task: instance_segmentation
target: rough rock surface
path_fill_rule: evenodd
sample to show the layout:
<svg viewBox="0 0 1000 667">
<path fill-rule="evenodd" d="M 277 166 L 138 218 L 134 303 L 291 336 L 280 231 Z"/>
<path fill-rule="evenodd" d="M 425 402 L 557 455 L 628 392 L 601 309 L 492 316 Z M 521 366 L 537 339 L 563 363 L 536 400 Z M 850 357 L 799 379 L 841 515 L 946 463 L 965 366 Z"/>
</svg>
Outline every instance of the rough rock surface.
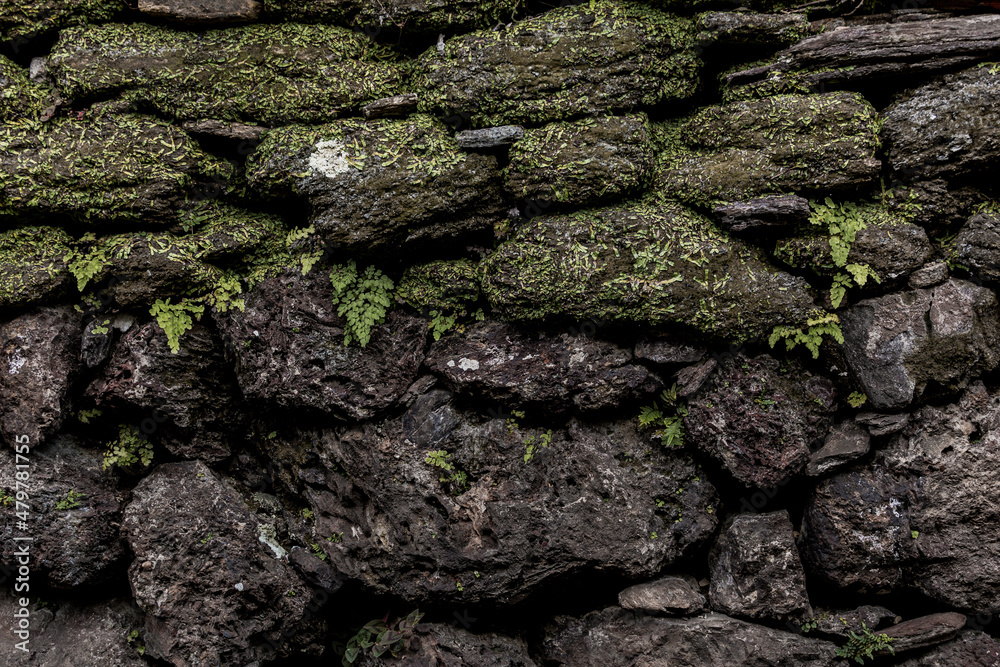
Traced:
<svg viewBox="0 0 1000 667">
<path fill-rule="evenodd" d="M 783 510 L 764 514 L 739 514 L 724 526 L 709 558 L 710 578 L 709 600 L 713 609 L 726 614 L 754 619 L 808 618 L 812 613 L 806 588 L 805 574 L 793 536 L 793 527 L 787 512 Z"/>
<path fill-rule="evenodd" d="M 0 216 L 18 215 L 42 218 L 67 215 L 84 222 L 141 221 L 145 224 L 176 221 L 178 212 L 208 183 L 226 184 L 232 170 L 230 165 L 206 153 L 183 132 L 165 123 L 141 116 L 121 115 L 104 115 L 84 121 L 64 118 L 45 123 L 40 130 L 18 123 L 0 124 Z"/>
<path fill-rule="evenodd" d="M 202 462 L 162 464 L 140 482 L 125 512 L 123 528 L 136 559 L 128 570 L 134 598 L 146 614 L 145 635 L 147 653 L 176 665 L 240 664 L 275 656 L 275 645 L 287 650 L 290 646 L 281 635 L 301 625 L 311 591 L 288 563 L 276 558 L 261 538 L 261 524 L 239 494 Z"/>
<path fill-rule="evenodd" d="M 155 322 L 134 327 L 122 336 L 102 375 L 93 382 L 87 392 L 99 407 L 132 408 L 157 424 L 150 440 L 163 443 L 174 456 L 213 462 L 224 459 L 231 454 L 230 442 L 235 441 L 239 435 L 238 394 L 235 379 L 224 361 L 221 343 L 211 330 L 198 324 L 184 334 L 179 352 L 175 354 L 170 351 L 166 335 Z"/>
<path fill-rule="evenodd" d="M 832 667 L 841 662 L 835 658 L 835 644 L 740 621 L 715 613 L 691 619 L 673 619 L 639 615 L 617 608 L 609 608 L 588 614 L 579 619 L 563 617 L 557 618 L 543 645 L 543 652 L 548 664 L 578 667 L 628 667 L 634 665 L 669 665 L 673 667 L 702 667 L 706 665 L 731 665 L 735 667 L 755 667 L 769 665 L 780 667 Z"/>
<path fill-rule="evenodd" d="M 807 473 L 811 476 L 820 476 L 861 457 L 868 453 L 871 439 L 869 432 L 853 421 L 848 421 L 834 427 L 827 436 L 823 446 L 811 454 L 807 466 Z"/>
<path fill-rule="evenodd" d="M 316 518 L 315 534 L 331 565 L 375 591 L 394 593 L 414 601 L 447 601 L 457 604 L 511 604 L 558 578 L 589 573 L 612 573 L 633 578 L 649 578 L 699 547 L 715 530 L 716 491 L 686 454 L 655 449 L 636 430 L 635 422 L 569 423 L 565 429 L 529 426 L 516 419 L 482 419 L 454 408 L 449 393 L 438 390 L 420 396 L 403 416 L 383 423 L 333 431 L 303 431 L 264 442 L 271 458 L 283 469 L 278 476 L 307 499 Z M 526 460 L 529 445 L 536 442 L 534 454 Z"/>
<path fill-rule="evenodd" d="M 516 326 L 499 322 L 484 322 L 469 327 L 465 333 L 446 337 L 431 347 L 424 364 L 442 379 L 454 392 L 476 394 L 505 405 L 522 407 L 533 406 L 550 412 L 575 406 L 579 410 L 593 410 L 630 404 L 661 387 L 659 379 L 644 367 L 633 363 L 631 352 L 609 343 L 584 336 L 564 333 L 558 335 L 537 337 Z"/>
<path fill-rule="evenodd" d="M 747 46 L 785 46 L 799 41 L 815 31 L 803 13 L 774 14 L 764 14 L 745 12 L 708 11 L 696 16 L 696 26 L 699 42 L 704 45 Z"/>
<path fill-rule="evenodd" d="M 119 532 L 122 508 L 117 496 L 113 476 L 102 471 L 100 453 L 81 447 L 71 436 L 59 435 L 33 450 L 29 459 L 31 473 L 29 501 L 31 525 L 31 584 L 41 584 L 42 579 L 55 590 L 106 584 L 119 574 L 125 551 Z M 15 507 L 0 504 L 5 509 L 3 527 L 4 539 L 0 555 L 5 566 L 17 568 L 16 553 L 22 544 L 10 538 L 24 534 L 15 528 Z M 4 450 L 0 455 L 3 465 L 0 471 L 0 495 L 16 497 L 16 465 L 14 451 Z"/>
<path fill-rule="evenodd" d="M 797 195 L 770 195 L 763 197 L 749 200 L 745 202 L 736 202 L 715 206 L 713 213 L 720 228 L 734 233 L 747 232 L 755 235 L 772 231 L 786 230 L 808 223 L 811 211 L 808 200 Z"/>
<path fill-rule="evenodd" d="M 206 23 L 247 21 L 256 19 L 261 13 L 261 3 L 256 0 L 138 0 L 138 10 L 153 17 L 169 19 L 187 23 Z"/>
<path fill-rule="evenodd" d="M 956 241 L 957 261 L 967 266 L 977 277 L 992 284 L 1000 281 L 1000 213 L 991 210 L 987 210 L 972 216 L 959 232 Z"/>
<path fill-rule="evenodd" d="M 1000 158 L 1000 135 L 997 128 L 1000 123 L 1000 111 L 993 102 L 1000 92 L 1000 66 L 989 64 L 946 76 L 909 93 L 886 110 L 884 132 L 890 147 L 888 157 L 893 168 L 909 177 L 946 178 L 975 173 Z M 1000 21 L 993 20 L 997 27 L 996 39 L 1000 48 Z"/>
<path fill-rule="evenodd" d="M 245 297 L 245 311 L 233 310 L 216 318 L 229 354 L 234 360 L 239 385 L 247 399 L 260 404 L 287 409 L 307 409 L 359 419 L 367 418 L 393 404 L 414 381 L 423 358 L 427 333 L 425 321 L 396 311 L 390 313 L 385 324 L 376 326 L 367 348 L 344 345 L 344 319 L 336 315 L 329 276 L 320 270 L 305 276 L 293 271 L 264 281 Z"/>
<path fill-rule="evenodd" d="M 654 152 L 647 120 L 644 114 L 555 123 L 536 129 L 529 129 L 510 151 L 510 163 L 505 172 L 506 189 L 519 199 L 550 201 L 581 206 L 641 193 L 653 174 Z"/>
<path fill-rule="evenodd" d="M 541 123 L 580 115 L 627 109 L 687 98 L 694 94 L 700 63 L 695 54 L 693 29 L 690 21 L 627 0 L 596 0 L 588 4 L 560 7 L 534 18 L 521 21 L 501 31 L 481 31 L 446 40 L 441 48 L 427 50 L 416 63 L 420 110 L 458 117 L 476 127 L 528 122 Z"/>
<path fill-rule="evenodd" d="M 629 587 L 621 592 L 618 597 L 621 608 L 655 614 L 660 613 L 671 615 L 695 615 L 706 609 L 706 598 L 700 593 L 698 585 L 689 577 L 668 576 L 654 581 Z"/>
<path fill-rule="evenodd" d="M 46 105 L 46 97 L 43 90 L 29 79 L 28 73 L 6 58 L 0 55 L 0 122 L 14 121 L 38 116 Z"/>
<path fill-rule="evenodd" d="M 707 219 L 676 204 L 648 202 L 615 208 L 597 209 L 566 216 L 540 216 L 523 225 L 511 241 L 500 246 L 484 263 L 483 289 L 493 308 L 505 317 L 522 320 L 540 319 L 548 315 L 561 315 L 578 319 L 612 319 L 659 325 L 671 323 L 689 325 L 706 334 L 737 340 L 768 332 L 777 324 L 804 319 L 814 304 L 804 281 L 767 265 L 759 251 L 718 231 Z"/>
<path fill-rule="evenodd" d="M 496 157 L 462 152 L 444 124 L 423 115 L 402 120 L 344 121 L 320 127 L 294 127 L 271 131 L 248 165 L 248 179 L 252 187 L 271 197 L 301 197 L 310 203 L 312 223 L 322 237 L 335 244 L 365 250 L 393 248 L 418 241 L 426 245 L 491 230 L 494 222 L 503 216 L 499 172 Z"/>
<path fill-rule="evenodd" d="M 136 109 L 154 108 L 158 114 L 181 120 L 209 119 L 230 121 L 281 122 L 324 122 L 389 94 L 402 82 L 403 72 L 392 60 L 391 52 L 346 29 L 326 26 L 256 25 L 189 35 L 151 25 L 127 24 L 65 30 L 48 61 L 48 68 L 62 95 L 69 101 L 98 96 L 118 98 Z"/>
<path fill-rule="evenodd" d="M 70 237 L 62 229 L 47 227 L 23 227 L 18 229 L 0 233 L 0 308 L 35 305 L 63 295 L 71 283 L 65 259 L 70 253 Z"/>
<path fill-rule="evenodd" d="M 941 391 L 954 391 L 962 388 L 973 378 L 996 367 L 1000 359 L 996 352 L 1000 339 L 1000 316 L 996 297 L 993 292 L 965 281 L 953 279 L 932 289 L 902 292 L 859 302 L 842 314 L 841 319 L 845 342 L 842 348 L 847 361 L 873 407 L 884 410 L 905 408 L 915 399 Z"/>
<path fill-rule="evenodd" d="M 304 3 L 299 0 L 263 0 L 268 16 L 288 20 L 349 25 L 373 37 L 395 38 L 397 33 L 414 34 L 453 32 L 492 27 L 511 18 L 521 6 L 520 0 L 387 0 L 372 3 L 367 0 L 320 0 Z"/>
<path fill-rule="evenodd" d="M 965 625 L 967 620 L 964 615 L 956 613 L 940 613 L 921 617 L 893 625 L 885 630 L 885 634 L 895 639 L 892 646 L 896 653 L 932 646 L 954 638 Z"/>
<path fill-rule="evenodd" d="M 407 641 L 398 658 L 384 661 L 372 658 L 359 659 L 357 664 L 361 667 L 380 667 L 386 664 L 402 667 L 424 667 L 431 665 L 446 667 L 536 667 L 537 663 L 531 658 L 526 643 L 522 640 L 494 633 L 474 633 L 449 625 L 438 623 L 427 623 L 418 625 L 415 633 Z"/>
<path fill-rule="evenodd" d="M 69 413 L 71 405 L 70 388 L 80 368 L 79 352 L 83 326 L 81 316 L 67 308 L 40 308 L 0 325 L 0 396 L 4 397 L 0 405 L 0 433 L 8 445 L 27 442 L 30 447 L 35 447 L 57 431 Z"/>
<path fill-rule="evenodd" d="M 110 20 L 123 9 L 120 3 L 110 0 L 10 0 L 4 2 L 0 10 L 0 42 L 12 41 L 16 44 L 26 42 L 28 38 L 47 33 L 68 26 L 88 22 L 98 22 Z"/>
<path fill-rule="evenodd" d="M 1000 642 L 983 632 L 968 630 L 961 633 L 957 639 L 939 646 L 918 657 L 911 657 L 899 663 L 900 667 L 950 667 L 954 665 L 961 665 L 971 667 L 995 667 L 1000 664 Z"/>
<path fill-rule="evenodd" d="M 733 476 L 745 485 L 768 488 L 783 483 L 803 471 L 809 458 L 811 444 L 826 435 L 835 404 L 833 383 L 821 376 L 812 376 L 796 364 L 781 368 L 778 361 L 765 355 L 753 359 L 738 355 L 719 367 L 688 403 L 688 412 L 685 418 L 686 440 L 720 461 Z"/>
<path fill-rule="evenodd" d="M 668 123 L 662 128 L 664 150 L 661 155 L 662 170 L 657 179 L 657 187 L 672 197 L 690 204 L 708 207 L 785 191 L 853 189 L 875 182 L 882 164 L 874 155 L 880 145 L 875 110 L 863 97 L 852 93 L 831 93 L 823 95 L 786 95 L 704 108 L 687 118 Z"/>
<path fill-rule="evenodd" d="M 85 603 L 48 600 L 45 606 L 34 604 L 30 608 L 31 630 L 26 653 L 14 647 L 23 640 L 12 631 L 13 622 L 0 625 L 0 639 L 6 647 L 5 664 L 11 667 L 96 667 L 105 665 L 119 667 L 147 667 L 147 663 L 137 649 L 144 644 L 138 637 L 130 643 L 129 634 L 142 628 L 143 616 L 131 599 L 116 598 L 111 600 L 91 601 Z M 21 608 L 17 601 L 20 595 L 10 592 L 6 586 L 0 596 L 0 614 L 10 620 Z"/>
</svg>

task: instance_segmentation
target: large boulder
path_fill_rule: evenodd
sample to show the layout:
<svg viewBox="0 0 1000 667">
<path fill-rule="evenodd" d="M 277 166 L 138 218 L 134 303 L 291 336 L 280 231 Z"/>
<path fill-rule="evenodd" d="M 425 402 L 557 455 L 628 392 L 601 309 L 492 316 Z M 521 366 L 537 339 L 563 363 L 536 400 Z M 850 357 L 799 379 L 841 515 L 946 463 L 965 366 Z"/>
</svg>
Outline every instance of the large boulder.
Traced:
<svg viewBox="0 0 1000 667">
<path fill-rule="evenodd" d="M 539 216 L 524 224 L 513 237 L 484 261 L 483 290 L 494 309 L 503 317 L 521 320 L 539 320 L 551 315 L 578 319 L 617 320 L 656 325 L 689 325 L 704 335 L 734 340 L 745 339 L 770 332 L 775 325 L 803 320 L 814 307 L 806 282 L 769 266 L 758 250 L 717 230 L 707 219 L 675 203 L 649 200 L 640 203 L 561 216 Z"/>
<path fill-rule="evenodd" d="M 633 402 L 659 388 L 660 380 L 643 366 L 633 363 L 632 353 L 611 343 L 565 333 L 549 336 L 535 334 L 515 325 L 492 320 L 471 326 L 463 333 L 446 337 L 432 346 L 425 361 L 427 367 L 443 379 L 449 388 L 459 393 L 477 394 L 511 407 L 533 406 L 549 412 L 569 409 L 588 410 L 617 407 L 627 402 Z"/>
<path fill-rule="evenodd" d="M 805 92 L 859 84 L 893 86 L 919 76 L 939 73 L 989 60 L 1000 48 L 1000 16 L 987 14 L 931 18 L 917 17 L 924 20 L 863 21 L 838 25 L 815 36 L 809 37 L 778 53 L 770 64 L 740 67 L 723 77 L 726 84 L 725 96 L 745 98 L 793 92 Z M 949 108 L 945 113 L 950 114 L 955 109 Z"/>
<path fill-rule="evenodd" d="M 526 122 L 539 123 L 609 111 L 623 111 L 691 97 L 698 87 L 699 60 L 695 54 L 694 33 L 690 19 L 677 17 L 627 0 L 595 0 L 589 3 L 558 7 L 534 18 L 516 22 L 502 30 L 486 30 L 446 40 L 441 48 L 431 48 L 417 60 L 415 86 L 420 92 L 420 110 L 456 116 L 476 127 Z"/>
<path fill-rule="evenodd" d="M 555 123 L 526 131 L 510 150 L 510 163 L 505 171 L 506 189 L 519 199 L 546 201 L 579 206 L 636 194 L 645 189 L 652 175 L 655 157 L 646 115 L 631 115 Z"/>
<path fill-rule="evenodd" d="M 392 405 L 414 381 L 424 357 L 427 326 L 425 321 L 397 311 L 390 312 L 385 323 L 375 327 L 367 347 L 345 346 L 345 319 L 337 315 L 333 300 L 333 290 L 328 273 L 316 270 L 304 276 L 297 270 L 266 280 L 245 295 L 245 310 L 232 309 L 216 318 L 229 356 L 235 360 L 238 383 L 245 397 L 255 404 L 286 409 L 306 409 L 360 420 L 369 418 Z"/>
<path fill-rule="evenodd" d="M 377 120 L 368 122 L 346 120 L 319 127 L 291 127 L 271 131 L 248 162 L 248 182 L 255 189 L 272 198 L 298 197 L 308 201 L 316 231 L 330 242 L 364 252 L 397 248 L 408 243 L 438 244 L 464 235 L 489 233 L 494 223 L 505 214 L 500 195 L 500 176 L 496 157 L 462 152 L 444 124 L 429 117 L 420 115 L 401 120 Z"/>
<path fill-rule="evenodd" d="M 230 443 L 238 438 L 240 421 L 237 385 L 231 370 L 224 360 L 221 342 L 215 332 L 200 324 L 194 324 L 191 330 L 181 335 L 179 352 L 171 352 L 166 335 L 156 322 L 134 326 L 122 336 L 101 376 L 94 381 L 86 392 L 99 407 L 134 410 L 141 414 L 155 415 L 156 431 L 148 434 L 153 441 L 162 443 L 175 456 L 213 462 L 227 458 L 231 452 Z"/>
<path fill-rule="evenodd" d="M 902 409 L 916 399 L 942 392 L 953 392 L 962 388 L 971 380 L 995 368 L 1000 360 L 1000 314 L 995 293 L 966 281 L 952 279 L 937 287 L 896 293 L 859 302 L 841 314 L 844 342 L 842 349 L 847 362 L 873 408 L 883 410 Z"/>
<path fill-rule="evenodd" d="M 330 120 L 370 101 L 390 95 L 402 84 L 403 72 L 390 50 L 375 43 L 362 34 L 342 28 L 293 24 L 255 25 L 198 33 L 186 33 L 144 24 L 119 24 L 65 29 L 48 59 L 48 70 L 66 101 L 114 97 L 137 109 L 154 109 L 158 114 L 180 120 L 206 119 L 281 124 Z"/>
<path fill-rule="evenodd" d="M 70 389 L 80 369 L 80 350 L 83 327 L 82 317 L 70 308 L 40 308 L 0 325 L 0 433 L 7 444 L 25 443 L 34 448 L 57 431 L 69 414 L 71 403 Z"/>
<path fill-rule="evenodd" d="M 876 111 L 862 96 L 852 93 L 833 93 L 821 95 L 785 95 L 703 108 L 686 118 L 669 122 L 661 130 L 664 149 L 661 155 L 662 168 L 656 185 L 670 196 L 690 204 L 711 207 L 720 203 L 741 201 L 767 194 L 803 190 L 853 190 L 877 182 L 882 162 L 874 155 L 880 146 Z"/>
<path fill-rule="evenodd" d="M 1000 157 L 1000 111 L 993 102 L 1000 93 L 1000 66 L 993 64 L 979 66 L 938 79 L 931 83 L 908 92 L 885 111 L 884 135 L 889 145 L 889 160 L 895 170 L 911 177 L 935 178 L 977 174 L 982 168 L 994 165 Z M 1000 28 L 997 29 L 997 48 L 1000 48 Z M 992 21 L 999 26 L 1000 21 Z"/>
<path fill-rule="evenodd" d="M 84 120 L 66 118 L 54 119 L 39 128 L 21 123 L 0 124 L 0 216 L 34 217 L 67 216 L 85 222 L 131 221 L 151 224 L 176 222 L 179 212 L 196 200 L 206 185 L 225 186 L 232 172 L 231 165 L 209 155 L 183 132 L 163 122 L 140 116 L 124 115 L 104 115 Z"/>
<path fill-rule="evenodd" d="M 718 498 L 713 485 L 685 453 L 652 447 L 631 421 L 584 424 L 572 419 L 564 430 L 539 419 L 537 414 L 488 419 L 457 410 L 448 392 L 436 390 L 419 396 L 401 417 L 351 428 L 292 431 L 261 443 L 279 468 L 277 478 L 307 501 L 315 517 L 314 533 L 330 564 L 374 592 L 391 593 L 417 603 L 510 605 L 555 582 L 601 574 L 647 579 L 693 552 L 715 531 Z"/>
<path fill-rule="evenodd" d="M 201 462 L 162 464 L 138 484 L 124 513 L 123 528 L 136 559 L 129 569 L 129 579 L 135 600 L 146 614 L 145 635 L 147 654 L 181 667 L 249 663 L 255 660 L 273 659 L 278 651 L 293 650 L 298 640 L 288 639 L 301 628 L 311 599 L 310 588 L 286 561 L 279 559 L 266 543 L 266 528 L 236 490 Z"/>
<path fill-rule="evenodd" d="M 26 227 L 0 233 L 0 308 L 29 306 L 52 300 L 64 294 L 72 283 L 65 258 L 70 254 L 71 238 L 63 229 L 52 227 Z"/>
<path fill-rule="evenodd" d="M 547 631 L 542 651 L 548 665 L 572 667 L 630 667 L 636 665 L 669 665 L 673 667 L 703 667 L 707 665 L 727 665 L 733 667 L 831 667 L 842 664 L 835 656 L 836 646 L 832 643 L 737 620 L 715 613 L 689 619 L 676 619 L 639 615 L 617 608 L 609 608 L 577 618 L 559 617 Z"/>
<path fill-rule="evenodd" d="M 793 535 L 793 527 L 786 510 L 762 514 L 739 514 L 725 524 L 710 554 L 709 563 L 711 578 L 709 597 L 712 608 L 725 614 L 753 619 L 802 619 L 813 615 L 806 589 L 805 575 Z"/>
<path fill-rule="evenodd" d="M 686 440 L 722 463 L 737 480 L 750 487 L 770 488 L 782 484 L 803 471 L 809 459 L 811 445 L 825 436 L 836 404 L 832 382 L 825 377 L 812 375 L 794 361 L 782 368 L 778 361 L 766 355 L 754 358 L 739 355 L 729 359 L 716 370 L 687 403 L 688 414 L 684 419 Z"/>
<path fill-rule="evenodd" d="M 30 529 L 31 585 L 44 582 L 53 589 L 70 589 L 107 584 L 119 576 L 124 566 L 125 549 L 118 528 L 122 512 L 113 476 L 103 471 L 101 455 L 93 450 L 81 448 L 72 437 L 62 434 L 33 450 L 30 456 Z M 15 506 L 6 507 L 3 528 L 4 539 L 0 550 L 0 558 L 4 565 L 16 569 L 18 564 L 17 554 L 23 543 L 10 538 L 25 534 L 23 530 L 16 530 Z M 10 449 L 0 452 L 0 479 L 1 495 L 16 497 L 16 463 L 24 463 Z"/>
</svg>

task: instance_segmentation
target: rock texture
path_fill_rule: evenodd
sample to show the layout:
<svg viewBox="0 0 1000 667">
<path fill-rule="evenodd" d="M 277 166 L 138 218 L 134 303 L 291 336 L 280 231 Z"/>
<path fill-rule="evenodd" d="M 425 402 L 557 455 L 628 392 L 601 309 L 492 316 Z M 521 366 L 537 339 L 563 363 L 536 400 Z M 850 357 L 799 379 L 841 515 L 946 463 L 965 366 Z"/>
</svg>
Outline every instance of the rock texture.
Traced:
<svg viewBox="0 0 1000 667">
<path fill-rule="evenodd" d="M 648 583 L 635 585 L 621 592 L 618 598 L 619 604 L 622 608 L 655 614 L 660 613 L 671 615 L 693 615 L 704 611 L 706 606 L 705 597 L 699 592 L 697 583 L 685 578 L 669 576 Z"/>
</svg>

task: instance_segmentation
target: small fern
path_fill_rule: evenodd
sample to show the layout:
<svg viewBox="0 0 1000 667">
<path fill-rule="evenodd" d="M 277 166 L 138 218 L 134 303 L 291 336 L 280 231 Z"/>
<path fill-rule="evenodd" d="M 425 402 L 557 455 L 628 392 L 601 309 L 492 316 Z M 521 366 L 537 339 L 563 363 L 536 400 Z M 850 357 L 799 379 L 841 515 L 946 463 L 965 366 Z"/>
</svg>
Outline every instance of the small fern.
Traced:
<svg viewBox="0 0 1000 667">
<path fill-rule="evenodd" d="M 688 411 L 685 405 L 679 403 L 679 391 L 675 383 L 671 388 L 662 391 L 659 398 L 663 403 L 663 409 L 656 400 L 651 406 L 641 406 L 638 417 L 640 428 L 656 427 L 653 437 L 659 438 L 664 447 L 676 448 L 684 446 L 684 427 L 683 420 Z M 663 412 L 673 407 L 672 414 Z"/>
<path fill-rule="evenodd" d="M 336 265 L 330 275 L 334 291 L 333 299 L 338 315 L 346 319 L 344 344 L 349 345 L 356 340 L 361 347 L 366 347 L 370 339 L 373 328 L 384 321 L 391 304 L 391 295 L 394 288 L 393 281 L 371 265 L 359 274 L 356 264 L 352 259 L 347 265 Z"/>
<path fill-rule="evenodd" d="M 806 322 L 804 327 L 776 326 L 769 337 L 769 344 L 773 349 L 779 340 L 784 340 L 789 351 L 802 343 L 811 352 L 814 359 L 818 358 L 820 346 L 823 340 L 823 336 L 829 336 L 839 343 L 843 344 L 844 338 L 839 323 L 839 318 L 835 314 L 817 311 Z"/>
<path fill-rule="evenodd" d="M 193 327 L 192 315 L 199 321 L 204 311 L 204 306 L 194 304 L 186 299 L 172 305 L 169 298 L 164 301 L 158 299 L 149 311 L 151 316 L 155 317 L 158 324 L 165 333 L 167 337 L 169 348 L 173 354 L 178 354 L 180 347 L 179 340 L 181 335 Z"/>
<path fill-rule="evenodd" d="M 891 643 L 897 640 L 884 633 L 878 634 L 873 633 L 862 621 L 862 633 L 858 634 L 849 630 L 849 642 L 842 647 L 837 648 L 835 652 L 838 657 L 852 659 L 859 664 L 864 664 L 864 658 L 874 659 L 875 651 L 887 650 L 895 656 L 895 652 Z"/>
<path fill-rule="evenodd" d="M 851 247 L 856 239 L 857 233 L 867 227 L 860 208 L 852 202 L 837 204 L 828 196 L 823 203 L 811 201 L 810 205 L 813 210 L 809 219 L 811 224 L 828 228 L 831 256 L 835 265 L 846 270 L 834 276 L 830 294 L 831 302 L 834 308 L 839 308 L 846 294 L 847 290 L 854 286 L 864 286 L 869 278 L 882 282 L 876 272 L 866 265 L 847 262 Z"/>
<path fill-rule="evenodd" d="M 118 440 L 108 443 L 102 464 L 102 469 L 107 469 L 113 466 L 131 466 L 139 463 L 143 466 L 147 466 L 153 461 L 153 449 L 151 444 L 133 427 L 121 424 Z"/>
<path fill-rule="evenodd" d="M 468 484 L 468 478 L 466 473 L 456 469 L 454 465 L 449 460 L 451 455 L 445 450 L 436 450 L 434 451 L 428 451 L 424 462 L 435 467 L 436 467 L 449 474 L 442 473 L 439 477 L 439 482 L 445 483 L 449 483 L 453 485 L 453 493 L 460 493 L 464 491 Z"/>
</svg>

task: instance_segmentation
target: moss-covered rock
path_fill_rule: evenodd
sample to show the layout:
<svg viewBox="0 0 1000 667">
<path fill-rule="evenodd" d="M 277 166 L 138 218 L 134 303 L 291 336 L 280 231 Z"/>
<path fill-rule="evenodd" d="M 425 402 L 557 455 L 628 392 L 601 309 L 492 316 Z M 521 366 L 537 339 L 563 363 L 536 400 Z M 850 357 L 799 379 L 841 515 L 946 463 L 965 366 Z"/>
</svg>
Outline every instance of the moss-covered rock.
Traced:
<svg viewBox="0 0 1000 667">
<path fill-rule="evenodd" d="M 326 121 L 368 102 L 395 93 L 403 81 L 404 70 L 389 50 L 360 34 L 341 28 L 305 25 L 256 25 L 197 33 L 185 33 L 143 24 L 77 27 L 63 32 L 49 59 L 49 69 L 63 96 L 70 100 L 117 96 L 138 109 L 151 109 L 160 115 L 183 120 L 211 119 L 229 121 L 252 121 L 277 124 Z"/>
<path fill-rule="evenodd" d="M 921 266 L 932 257 L 933 251 L 925 230 L 912 222 L 914 216 L 890 211 L 877 203 L 867 203 L 858 206 L 858 219 L 866 226 L 857 231 L 855 241 L 851 243 L 846 263 L 865 265 L 875 272 L 883 287 L 899 281 Z M 775 249 L 775 257 L 796 268 L 812 271 L 819 275 L 832 276 L 844 270 L 835 263 L 832 255 L 830 239 L 825 228 L 812 227 L 815 233 L 784 239 L 777 242 Z M 879 282 L 872 280 L 866 283 L 866 287 L 878 287 Z"/>
<path fill-rule="evenodd" d="M 645 114 L 615 117 L 595 118 L 572 122 L 557 122 L 538 129 L 526 131 L 524 137 L 513 145 L 510 152 L 510 164 L 505 171 L 506 188 L 518 198 L 559 202 L 576 205 L 584 205 L 638 193 L 648 184 L 655 164 L 655 154 Z"/>
<path fill-rule="evenodd" d="M 9 60 L 0 55 L 0 121 L 11 121 L 26 118 L 34 118 L 40 115 L 47 103 L 47 97 L 44 90 L 30 80 L 26 72 Z"/>
<path fill-rule="evenodd" d="M 506 30 L 477 32 L 446 41 L 442 48 L 431 48 L 418 59 L 415 87 L 420 91 L 420 110 L 462 116 L 475 127 L 523 122 L 541 123 L 586 114 L 622 110 L 690 97 L 697 88 L 700 62 L 695 54 L 692 21 L 624 0 L 597 0 L 593 2 L 554 9 L 540 16 L 513 24 Z"/>
<path fill-rule="evenodd" d="M 297 0 L 264 0 L 265 12 L 271 17 L 304 22 L 334 23 L 359 28 L 372 35 L 399 33 L 418 33 L 459 32 L 491 27 L 499 22 L 507 22 L 524 6 L 524 0 L 381 0 L 377 3 L 366 0 L 319 0 L 312 2 Z"/>
<path fill-rule="evenodd" d="M 71 281 L 64 257 L 69 254 L 71 238 L 64 230 L 51 227 L 28 227 L 0 233 L 0 308 L 4 307 L 33 305 L 59 296 L 66 291 Z"/>
<path fill-rule="evenodd" d="M 675 203 L 649 200 L 618 208 L 590 210 L 562 216 L 538 216 L 518 231 L 513 240 L 500 246 L 484 263 L 484 292 L 498 314 L 516 320 L 537 320 L 550 315 L 638 322 L 652 325 L 685 324 L 711 336 L 733 340 L 744 340 L 770 331 L 775 325 L 804 319 L 814 305 L 805 281 L 768 266 L 759 251 L 718 231 L 709 220 Z"/>
<path fill-rule="evenodd" d="M 398 301 L 418 310 L 431 310 L 456 312 L 465 310 L 469 304 L 476 302 L 480 296 L 478 266 L 470 260 L 455 260 L 453 261 L 436 261 L 411 267 L 404 273 L 396 290 L 396 297 Z"/>
<path fill-rule="evenodd" d="M 118 0 L 5 0 L 0 6 L 0 41 L 20 40 L 39 34 L 51 32 L 68 26 L 110 20 L 124 9 L 124 4 Z"/>
<path fill-rule="evenodd" d="M 772 14 L 761 14 L 749 12 L 733 12 L 710 11 L 697 15 L 696 26 L 699 31 L 699 41 L 704 44 L 716 44 L 730 46 L 784 46 L 795 43 L 815 32 L 804 13 Z"/>
<path fill-rule="evenodd" d="M 325 240 L 354 249 L 369 250 L 394 245 L 435 242 L 489 230 L 503 211 L 500 189 L 500 175 L 496 157 L 462 152 L 443 124 L 421 114 L 402 120 L 345 120 L 318 127 L 290 127 L 271 130 L 248 162 L 247 176 L 251 187 L 270 197 L 301 197 L 309 202 L 316 231 Z"/>
<path fill-rule="evenodd" d="M 176 221 L 179 211 L 204 196 L 202 188 L 208 183 L 225 184 L 231 175 L 233 166 L 206 153 L 185 133 L 164 123 L 143 117 L 126 115 L 78 119 L 61 119 L 42 124 L 25 121 L 0 124 L 0 216 L 38 217 L 60 215 L 86 222 L 128 221 L 149 224 Z"/>
<path fill-rule="evenodd" d="M 766 194 L 804 190 L 838 190 L 864 187 L 877 179 L 882 163 L 874 155 L 879 146 L 877 112 L 863 97 L 853 93 L 835 93 L 824 95 L 789 95 L 704 108 L 685 119 L 668 123 L 660 128 L 663 149 L 657 186 L 671 196 L 691 204 L 708 207 L 720 202 L 745 200 Z"/>
</svg>

